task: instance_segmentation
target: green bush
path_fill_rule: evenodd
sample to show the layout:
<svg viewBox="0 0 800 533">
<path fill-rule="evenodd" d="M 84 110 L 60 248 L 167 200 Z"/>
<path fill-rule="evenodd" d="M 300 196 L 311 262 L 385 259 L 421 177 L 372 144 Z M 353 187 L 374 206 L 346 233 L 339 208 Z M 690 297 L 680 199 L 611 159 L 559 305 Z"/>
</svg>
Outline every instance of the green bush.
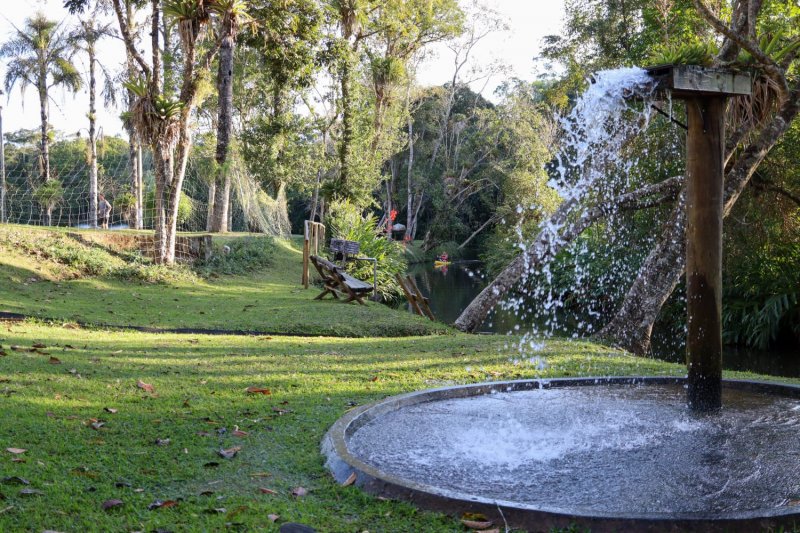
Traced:
<svg viewBox="0 0 800 533">
<path fill-rule="evenodd" d="M 187 222 L 190 218 L 193 212 L 194 207 L 193 200 L 187 195 L 182 193 L 179 201 L 177 222 L 179 225 Z M 146 215 L 145 225 L 150 227 L 153 223 L 153 218 L 155 211 L 155 189 L 150 189 L 145 196 L 145 217 Z"/>
<path fill-rule="evenodd" d="M 391 301 L 400 297 L 401 291 L 394 274 L 404 274 L 408 268 L 402 245 L 398 242 L 386 239 L 383 233 L 377 226 L 377 220 L 373 214 L 362 216 L 358 208 L 347 200 L 336 200 L 331 203 L 326 222 L 330 237 L 355 241 L 360 244 L 359 256 L 377 258 L 377 294 L 385 301 Z M 348 262 L 347 271 L 356 278 L 371 282 L 373 278 L 373 263 L 364 261 Z"/>
<path fill-rule="evenodd" d="M 238 239 L 229 241 L 228 244 L 215 246 L 214 253 L 210 259 L 195 263 L 196 269 L 204 275 L 235 274 L 242 274 L 265 268 L 271 265 L 275 254 L 275 242 L 273 238 L 268 236 L 261 236 Z"/>
</svg>

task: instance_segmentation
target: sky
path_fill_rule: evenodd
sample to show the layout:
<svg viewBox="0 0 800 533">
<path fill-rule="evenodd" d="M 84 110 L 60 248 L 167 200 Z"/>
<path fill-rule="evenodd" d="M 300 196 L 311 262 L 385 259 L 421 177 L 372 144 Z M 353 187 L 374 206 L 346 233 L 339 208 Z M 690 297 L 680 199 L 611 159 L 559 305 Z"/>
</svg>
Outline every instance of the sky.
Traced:
<svg viewBox="0 0 800 533">
<path fill-rule="evenodd" d="M 476 48 L 473 57 L 474 63 L 481 67 L 500 60 L 508 69 L 507 74 L 530 80 L 535 78 L 533 58 L 538 54 L 542 38 L 546 35 L 559 33 L 563 16 L 563 0 L 483 0 L 483 4 L 497 11 L 508 26 L 508 31 L 494 33 L 483 39 Z M 63 21 L 65 25 L 74 25 L 77 19 L 63 9 L 61 0 L 2 0 L 3 6 L 0 12 L 0 40 L 5 41 L 12 35 L 14 26 L 22 28 L 26 18 L 41 10 L 51 19 Z M 88 93 L 84 90 L 76 95 L 68 94 L 60 89 L 53 91 L 50 107 L 50 121 L 56 129 L 72 135 L 87 136 Z M 30 89 L 23 96 L 17 87 L 0 97 L 4 132 L 27 128 L 39 128 L 39 104 L 34 90 Z M 445 46 L 436 46 L 418 68 L 417 77 L 422 85 L 438 85 L 450 80 L 453 70 L 453 54 Z M 109 38 L 100 47 L 100 60 L 113 70 L 124 60 L 124 51 L 121 41 Z M 98 122 L 105 135 L 121 134 L 120 109 L 99 109 Z M 473 89 L 482 90 L 489 98 L 501 79 L 495 75 L 485 86 L 483 81 L 473 85 Z M 6 59 L 0 61 L 0 79 L 4 78 L 6 70 Z M 79 58 L 75 61 L 84 72 L 85 60 Z"/>
</svg>

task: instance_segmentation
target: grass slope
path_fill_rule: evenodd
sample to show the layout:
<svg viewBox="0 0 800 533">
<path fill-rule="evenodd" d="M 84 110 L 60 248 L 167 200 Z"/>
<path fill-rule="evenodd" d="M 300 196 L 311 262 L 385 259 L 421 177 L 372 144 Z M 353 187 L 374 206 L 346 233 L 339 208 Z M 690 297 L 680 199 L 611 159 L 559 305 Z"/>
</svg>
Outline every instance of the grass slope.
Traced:
<svg viewBox="0 0 800 533">
<path fill-rule="evenodd" d="M 209 276 L 201 277 L 184 268 L 172 275 L 160 271 L 158 267 L 144 268 L 130 258 L 96 246 L 87 246 L 71 238 L 66 233 L 15 226 L 0 227 L 0 311 L 19 313 L 61 323 L 70 322 L 117 326 L 133 325 L 165 329 L 184 328 L 288 334 L 350 336 L 381 336 L 420 335 L 450 332 L 447 327 L 407 313 L 399 313 L 380 304 L 369 302 L 364 306 L 312 300 L 320 291 L 315 287 L 304 290 L 300 284 L 302 255 L 298 240 L 276 240 L 272 262 L 269 267 L 239 275 L 219 275 L 212 269 Z M 163 279 L 161 283 L 143 281 L 150 278 Z"/>
</svg>

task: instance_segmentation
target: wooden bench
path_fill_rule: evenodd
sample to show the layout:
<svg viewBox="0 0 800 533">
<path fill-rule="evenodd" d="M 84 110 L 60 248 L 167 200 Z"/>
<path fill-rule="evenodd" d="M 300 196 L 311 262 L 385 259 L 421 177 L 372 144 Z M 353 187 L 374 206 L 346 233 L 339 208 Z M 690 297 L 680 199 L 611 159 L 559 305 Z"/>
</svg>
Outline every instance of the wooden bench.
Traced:
<svg viewBox="0 0 800 533">
<path fill-rule="evenodd" d="M 329 293 L 336 299 L 340 298 L 337 293 L 347 296 L 345 303 L 356 301 L 361 305 L 365 305 L 363 297 L 373 291 L 373 286 L 370 284 L 357 279 L 344 272 L 342 268 L 327 260 L 319 256 L 311 255 L 309 258 L 321 277 L 324 285 L 324 291 L 314 298 L 320 300 Z"/>
</svg>

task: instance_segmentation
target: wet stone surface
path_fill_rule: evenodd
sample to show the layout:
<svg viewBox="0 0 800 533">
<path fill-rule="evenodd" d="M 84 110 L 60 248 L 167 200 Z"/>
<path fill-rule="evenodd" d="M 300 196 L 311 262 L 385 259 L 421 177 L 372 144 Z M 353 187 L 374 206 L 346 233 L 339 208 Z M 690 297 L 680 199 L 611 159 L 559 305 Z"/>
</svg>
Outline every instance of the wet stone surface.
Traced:
<svg viewBox="0 0 800 533">
<path fill-rule="evenodd" d="M 379 417 L 356 430 L 348 439 L 348 450 L 362 460 L 388 474 L 453 493 L 527 505 L 546 510 L 601 514 L 718 513 L 788 508 L 800 509 L 800 400 L 724 388 L 722 412 L 699 416 L 687 410 L 685 389 L 678 385 L 604 385 L 495 393 L 482 396 L 430 402 L 403 407 Z"/>
</svg>

